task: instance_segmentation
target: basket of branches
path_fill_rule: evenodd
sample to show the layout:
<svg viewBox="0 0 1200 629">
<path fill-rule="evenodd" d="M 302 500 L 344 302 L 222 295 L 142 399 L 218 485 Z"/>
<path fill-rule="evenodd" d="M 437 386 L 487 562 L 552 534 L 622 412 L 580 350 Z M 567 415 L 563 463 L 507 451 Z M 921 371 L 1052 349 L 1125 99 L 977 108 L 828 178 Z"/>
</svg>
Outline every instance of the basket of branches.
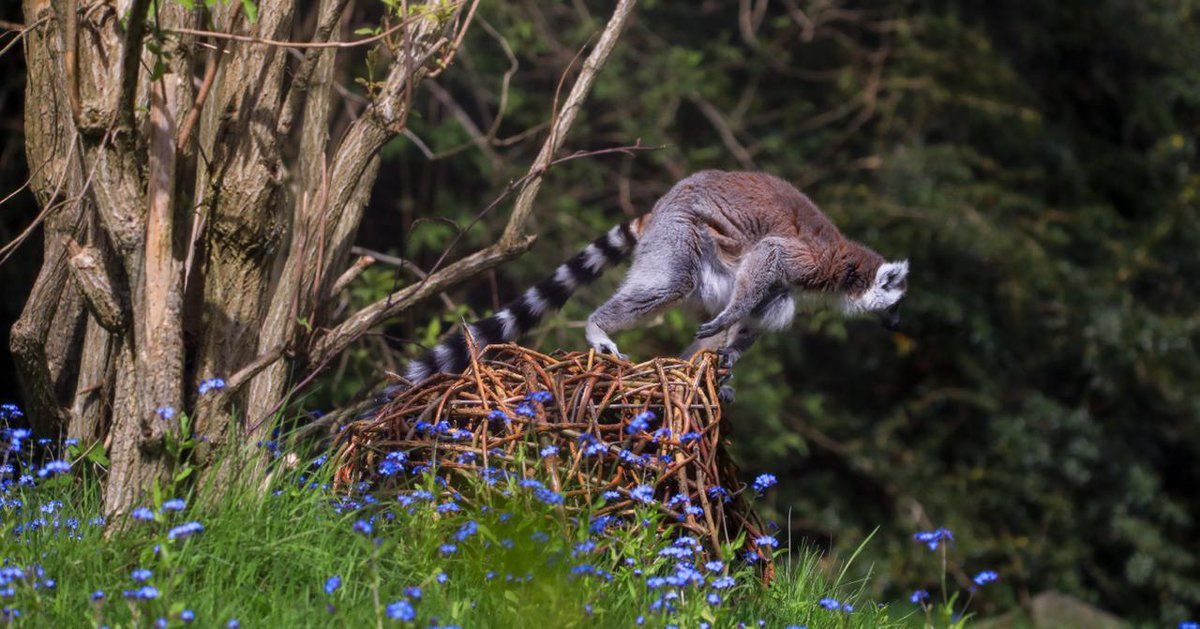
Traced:
<svg viewBox="0 0 1200 629">
<path fill-rule="evenodd" d="M 637 523 L 636 513 L 649 507 L 660 511 L 663 533 L 691 536 L 704 546 L 704 552 L 718 558 L 735 548 L 741 557 L 761 564 L 770 579 L 772 548 L 758 545 L 764 529 L 750 506 L 725 446 L 729 428 L 717 398 L 720 380 L 717 354 L 702 353 L 690 360 L 660 358 L 637 364 L 595 352 L 548 355 L 513 345 L 488 346 L 462 375 L 439 374 L 415 387 L 401 387 L 380 406 L 342 429 L 337 443 L 337 484 L 348 487 L 365 482 L 378 490 L 402 490 L 422 471 L 436 474 L 447 491 L 455 493 L 456 481 L 486 480 L 481 486 L 498 486 L 497 480 L 513 481 L 540 488 L 542 501 L 553 503 L 569 517 L 587 511 L 592 521 L 614 526 Z"/>
</svg>

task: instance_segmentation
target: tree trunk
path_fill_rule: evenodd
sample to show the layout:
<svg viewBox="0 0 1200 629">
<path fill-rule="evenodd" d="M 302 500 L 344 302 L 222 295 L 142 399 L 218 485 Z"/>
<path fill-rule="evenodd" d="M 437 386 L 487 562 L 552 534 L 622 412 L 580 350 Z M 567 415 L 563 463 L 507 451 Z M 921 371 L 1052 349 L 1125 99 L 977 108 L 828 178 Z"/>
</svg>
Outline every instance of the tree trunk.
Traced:
<svg viewBox="0 0 1200 629">
<path fill-rule="evenodd" d="M 192 408 L 194 432 L 204 444 L 189 456 L 218 487 L 242 461 L 206 468 L 216 447 L 244 454 L 257 439 L 264 419 L 284 402 L 292 376 L 322 365 L 364 331 L 425 297 L 521 253 L 532 241 L 523 228 L 539 180 L 632 7 L 632 0 L 622 0 L 587 62 L 534 168 L 522 184 L 522 194 L 501 244 L 478 251 L 342 321 L 332 321 L 330 309 L 379 169 L 379 149 L 403 130 L 416 84 L 452 61 L 476 4 L 443 0 L 411 3 L 384 18 L 380 34 L 354 46 L 374 46 L 387 67 L 371 87 L 367 109 L 331 144 L 336 56 L 351 45 L 339 43 L 347 0 L 320 0 L 314 20 L 294 20 L 296 0 L 259 0 L 253 22 L 238 3 L 195 3 L 196 8 L 138 0 L 23 0 L 27 67 L 26 152 L 33 175 L 31 186 L 45 214 L 44 263 L 11 339 L 28 413 L 39 435 L 106 442 L 111 463 L 104 492 L 105 513 L 112 517 L 144 501 L 146 489 L 172 480 L 165 438 L 180 431 L 177 412 Z M 225 388 L 201 396 L 196 387 L 208 378 L 225 378 Z M 312 45 L 291 45 L 301 35 Z"/>
</svg>

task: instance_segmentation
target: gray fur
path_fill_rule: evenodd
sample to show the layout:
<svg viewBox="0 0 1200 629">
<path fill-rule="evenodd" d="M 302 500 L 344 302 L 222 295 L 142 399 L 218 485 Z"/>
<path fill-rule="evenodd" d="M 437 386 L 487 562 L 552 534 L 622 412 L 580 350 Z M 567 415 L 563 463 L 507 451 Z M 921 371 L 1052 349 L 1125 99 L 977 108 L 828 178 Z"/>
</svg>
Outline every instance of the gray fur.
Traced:
<svg viewBox="0 0 1200 629">
<path fill-rule="evenodd" d="M 812 203 L 787 183 L 762 174 L 705 171 L 682 180 L 657 202 L 634 253 L 633 263 L 618 291 L 588 318 L 587 339 L 596 350 L 620 354 L 610 334 L 633 327 L 651 315 L 678 302 L 687 303 L 706 317 L 685 357 L 705 349 L 721 351 L 728 367 L 745 353 L 762 332 L 786 329 L 794 317 L 797 295 L 809 303 L 828 303 L 848 314 L 883 311 L 900 300 L 908 263 L 880 266 L 882 259 L 865 247 L 845 240 Z M 853 293 L 839 290 L 832 280 L 847 274 L 835 266 L 844 263 L 873 277 L 870 287 Z"/>
<path fill-rule="evenodd" d="M 667 192 L 646 217 L 612 228 L 538 285 L 529 289 L 493 317 L 469 326 L 477 347 L 517 339 L 579 286 L 587 283 L 632 249 L 633 262 L 617 292 L 587 318 L 586 334 L 589 344 L 598 351 L 621 355 L 610 334 L 633 327 L 663 309 L 682 302 L 705 317 L 685 357 L 705 349 L 719 351 L 730 368 L 763 332 L 783 330 L 790 326 L 798 300 L 806 305 L 832 306 L 846 314 L 888 311 L 892 324 L 898 321 L 897 305 L 907 289 L 908 262 L 887 263 L 876 252 L 845 238 L 809 199 L 785 181 L 764 174 L 704 171 L 682 180 Z M 408 367 L 409 378 L 416 382 L 436 371 L 462 371 L 466 344 L 459 335 L 444 342 Z"/>
</svg>

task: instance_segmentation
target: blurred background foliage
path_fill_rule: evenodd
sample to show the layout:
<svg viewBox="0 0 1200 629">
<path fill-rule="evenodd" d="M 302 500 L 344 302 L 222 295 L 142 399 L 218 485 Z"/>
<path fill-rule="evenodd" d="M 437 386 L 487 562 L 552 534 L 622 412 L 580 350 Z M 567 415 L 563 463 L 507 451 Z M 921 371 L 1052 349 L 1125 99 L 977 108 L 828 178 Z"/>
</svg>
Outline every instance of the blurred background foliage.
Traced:
<svg viewBox="0 0 1200 629">
<path fill-rule="evenodd" d="M 866 552 L 879 598 L 900 599 L 935 575 L 928 552 L 911 540 L 912 532 L 942 525 L 956 532 L 960 582 L 981 568 L 996 569 L 1003 583 L 976 599 L 984 613 L 1000 612 L 1046 590 L 1063 591 L 1127 617 L 1173 622 L 1200 611 L 1200 299 L 1200 172 L 1197 168 L 1200 110 L 1200 5 L 1191 0 L 1068 0 L 1057 2 L 718 0 L 675 2 L 646 0 L 615 51 L 567 142 L 568 152 L 639 144 L 660 149 L 574 160 L 549 173 L 534 214 L 540 242 L 522 259 L 412 311 L 380 335 L 363 340 L 326 374 L 305 403 L 325 408 L 343 403 L 462 319 L 488 314 L 615 222 L 646 212 L 677 179 L 702 168 L 764 169 L 798 184 L 849 235 L 894 258 L 910 258 L 913 271 L 900 334 L 819 314 L 799 318 L 792 331 L 764 338 L 738 366 L 738 400 L 729 411 L 738 459 L 747 476 L 772 471 L 783 481 L 767 507 L 785 534 L 846 552 L 879 527 Z M 432 268 L 444 254 L 452 259 L 498 238 L 507 204 L 482 217 L 479 212 L 530 164 L 543 136 L 560 80 L 609 15 L 607 2 L 524 0 L 485 4 L 456 64 L 419 94 L 408 137 L 389 146 L 359 244 Z M 618 270 L 579 296 L 527 342 L 544 350 L 585 348 L 581 323 L 621 278 Z M 635 359 L 676 352 L 686 345 L 697 322 L 672 312 L 616 339 Z M 377 263 L 354 286 L 345 305 L 364 304 L 415 278 L 400 269 Z M 5 318 L 15 317 L 36 264 L 36 251 L 3 266 Z M 4 101 L 4 188 L 22 182 L 12 106 Z M 28 217 L 9 207 L 0 234 L 7 241 Z"/>
</svg>

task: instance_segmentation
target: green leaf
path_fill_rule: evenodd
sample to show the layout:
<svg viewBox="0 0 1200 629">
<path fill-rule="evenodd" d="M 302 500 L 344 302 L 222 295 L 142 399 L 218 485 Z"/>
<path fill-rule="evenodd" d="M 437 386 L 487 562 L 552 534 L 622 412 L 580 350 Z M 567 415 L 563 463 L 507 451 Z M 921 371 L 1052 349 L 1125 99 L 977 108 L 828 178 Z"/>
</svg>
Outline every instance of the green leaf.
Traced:
<svg viewBox="0 0 1200 629">
<path fill-rule="evenodd" d="M 187 466 L 175 474 L 173 478 L 174 483 L 178 484 L 182 481 L 191 476 L 195 468 L 191 466 Z"/>
<path fill-rule="evenodd" d="M 256 5 L 253 0 L 242 0 L 242 6 L 249 22 L 252 24 L 256 22 L 258 17 L 258 10 Z"/>
<path fill-rule="evenodd" d="M 152 70 L 150 76 L 151 81 L 157 80 L 163 76 L 166 72 L 166 65 L 162 63 L 161 58 L 156 58 L 153 69 Z"/>
<path fill-rule="evenodd" d="M 91 462 L 102 467 L 107 467 L 109 464 L 109 460 L 103 448 L 96 447 L 89 449 L 86 455 L 86 459 Z"/>
</svg>

